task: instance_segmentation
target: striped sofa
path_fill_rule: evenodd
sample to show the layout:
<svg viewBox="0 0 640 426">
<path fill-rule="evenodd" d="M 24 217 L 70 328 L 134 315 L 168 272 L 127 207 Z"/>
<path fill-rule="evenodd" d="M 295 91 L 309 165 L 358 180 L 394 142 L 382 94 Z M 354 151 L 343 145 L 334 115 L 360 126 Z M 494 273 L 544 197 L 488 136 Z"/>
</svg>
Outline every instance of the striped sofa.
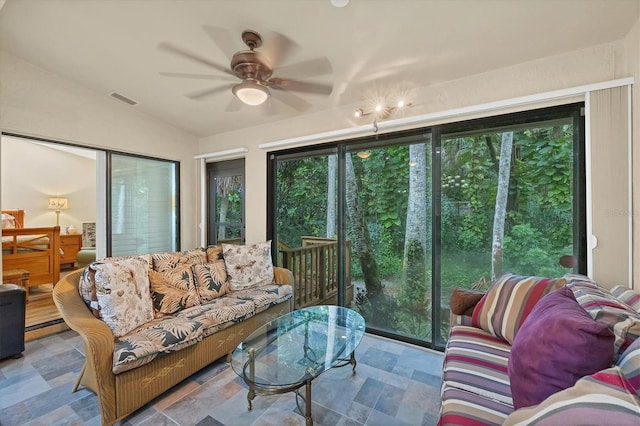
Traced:
<svg viewBox="0 0 640 426">
<path fill-rule="evenodd" d="M 546 424 L 550 425 L 597 424 L 640 425 L 640 338 L 640 294 L 622 286 L 608 290 L 584 276 L 572 274 L 556 279 L 528 277 L 507 274 L 496 279 L 485 293 L 455 290 L 451 299 L 451 329 L 444 357 L 441 407 L 439 425 L 459 425 Z M 548 315 L 555 315 L 553 301 L 568 300 L 578 306 L 576 313 L 587 317 L 579 320 L 599 333 L 595 345 L 588 340 L 576 343 L 567 337 L 567 333 L 577 333 L 571 324 L 561 331 L 565 320 L 562 313 L 550 322 Z M 539 387 L 544 391 L 535 405 L 523 401 L 523 390 L 529 391 L 537 377 L 541 377 Z M 576 371 L 568 383 L 555 385 L 555 381 L 574 368 L 574 359 Z M 554 345 L 553 350 L 535 360 L 538 353 L 544 354 L 544 345 Z M 532 357 L 535 363 L 518 367 L 520 360 Z M 599 364 L 592 365 L 597 357 Z"/>
</svg>

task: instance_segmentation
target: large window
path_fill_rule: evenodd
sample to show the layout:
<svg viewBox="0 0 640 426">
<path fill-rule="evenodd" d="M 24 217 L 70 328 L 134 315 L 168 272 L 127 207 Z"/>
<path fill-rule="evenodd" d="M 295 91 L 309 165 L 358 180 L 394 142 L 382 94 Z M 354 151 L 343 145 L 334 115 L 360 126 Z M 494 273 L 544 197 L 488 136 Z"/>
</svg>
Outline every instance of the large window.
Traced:
<svg viewBox="0 0 640 426">
<path fill-rule="evenodd" d="M 269 190 L 274 238 L 278 241 L 278 263 L 294 271 L 298 306 L 313 303 L 328 303 L 319 296 L 333 289 L 325 263 L 318 263 L 315 259 L 324 259 L 322 251 L 310 250 L 318 244 L 331 244 L 337 247 L 335 270 L 338 278 L 335 303 L 347 305 L 361 312 L 367 321 L 368 331 L 431 347 L 443 347 L 448 333 L 449 299 L 453 287 L 486 287 L 493 278 L 505 272 L 558 276 L 570 271 L 585 272 L 584 142 L 579 104 L 575 104 L 359 139 L 310 148 L 271 153 L 273 183 Z M 309 254 L 293 263 L 289 259 L 303 252 Z"/>
<path fill-rule="evenodd" d="M 110 237 L 107 251 L 111 256 L 118 256 L 178 250 L 179 237 L 178 226 L 179 211 L 177 201 L 179 197 L 178 188 L 179 176 L 177 163 L 170 161 L 112 153 L 110 164 Z"/>
</svg>

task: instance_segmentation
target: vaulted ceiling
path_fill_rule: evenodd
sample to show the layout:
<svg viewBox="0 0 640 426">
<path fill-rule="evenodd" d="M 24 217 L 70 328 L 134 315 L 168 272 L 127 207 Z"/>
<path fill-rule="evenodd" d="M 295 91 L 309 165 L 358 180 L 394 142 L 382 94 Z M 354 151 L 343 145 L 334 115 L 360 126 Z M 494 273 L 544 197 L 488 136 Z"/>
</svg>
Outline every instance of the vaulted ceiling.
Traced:
<svg viewBox="0 0 640 426">
<path fill-rule="evenodd" d="M 33 64 L 107 96 L 114 91 L 141 103 L 134 108 L 202 137 L 309 113 L 363 102 L 375 94 L 395 94 L 412 89 L 624 38 L 640 14 L 640 0 L 352 0 L 344 7 L 336 7 L 328 0 L 7 0 L 0 12 L 0 48 Z M 330 95 L 298 94 L 307 104 L 302 112 L 273 96 L 264 106 L 252 107 L 235 102 L 230 89 L 194 99 L 185 96 L 230 84 L 225 73 L 207 65 L 207 61 L 228 66 L 232 52 L 246 48 L 239 35 L 246 29 L 258 30 L 265 40 L 264 50 L 274 59 L 276 54 L 287 53 L 275 63 L 275 75 L 334 85 Z M 326 57 L 331 65 L 331 72 L 306 79 L 312 70 L 291 65 Z M 164 42 L 203 60 L 196 60 L 158 48 Z M 273 42 L 279 38 L 291 41 L 286 52 Z M 279 75 L 280 68 L 292 75 Z"/>
</svg>

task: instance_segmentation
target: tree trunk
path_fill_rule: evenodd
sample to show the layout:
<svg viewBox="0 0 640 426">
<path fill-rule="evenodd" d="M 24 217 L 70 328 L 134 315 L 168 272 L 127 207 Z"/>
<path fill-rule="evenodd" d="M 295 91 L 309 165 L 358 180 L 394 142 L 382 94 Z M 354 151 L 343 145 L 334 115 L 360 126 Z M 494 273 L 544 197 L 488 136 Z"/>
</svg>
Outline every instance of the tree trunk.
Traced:
<svg viewBox="0 0 640 426">
<path fill-rule="evenodd" d="M 492 271 L 491 276 L 493 280 L 502 273 L 503 257 L 503 249 L 504 229 L 509 186 L 512 148 L 513 144 L 513 132 L 507 132 L 502 134 L 502 140 L 499 166 L 498 183 L 495 206 L 492 246 Z"/>
<path fill-rule="evenodd" d="M 383 287 L 377 271 L 377 264 L 374 257 L 367 225 L 363 213 L 360 208 L 357 197 L 359 190 L 350 154 L 346 154 L 346 200 L 347 212 L 353 235 L 353 239 L 351 245 L 353 254 L 359 261 L 364 276 L 364 280 L 367 291 L 367 298 L 374 299 L 383 294 Z"/>
<path fill-rule="evenodd" d="M 414 144 L 409 146 L 409 189 L 403 261 L 403 267 L 406 268 L 408 260 L 409 246 L 412 245 L 415 252 L 415 244 L 419 244 L 422 248 L 423 254 L 419 257 L 426 260 L 427 231 L 427 212 L 426 206 L 427 182 L 425 144 Z M 413 258 L 417 258 L 414 253 Z"/>
<path fill-rule="evenodd" d="M 337 233 L 336 230 L 336 214 L 337 202 L 336 198 L 337 168 L 337 155 L 328 155 L 328 174 L 327 197 L 327 206 L 326 229 L 326 238 L 336 238 Z"/>
<path fill-rule="evenodd" d="M 229 197 L 228 193 L 221 196 L 220 214 L 218 222 L 222 224 L 226 222 L 229 203 Z M 217 239 L 218 241 L 226 239 L 226 225 L 220 225 L 218 231 L 218 235 Z"/>
</svg>

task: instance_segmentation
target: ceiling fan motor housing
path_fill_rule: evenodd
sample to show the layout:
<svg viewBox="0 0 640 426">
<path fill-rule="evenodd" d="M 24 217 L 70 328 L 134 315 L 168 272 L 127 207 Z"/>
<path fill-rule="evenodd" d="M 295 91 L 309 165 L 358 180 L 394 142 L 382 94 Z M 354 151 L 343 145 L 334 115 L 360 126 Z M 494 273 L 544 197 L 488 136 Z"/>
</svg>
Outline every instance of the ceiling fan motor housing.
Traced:
<svg viewBox="0 0 640 426">
<path fill-rule="evenodd" d="M 230 68 L 237 77 L 243 80 L 250 78 L 258 79 L 260 82 L 264 82 L 270 78 L 272 74 L 272 67 L 268 60 L 264 55 L 257 51 L 251 50 L 238 52 L 232 57 Z"/>
</svg>

